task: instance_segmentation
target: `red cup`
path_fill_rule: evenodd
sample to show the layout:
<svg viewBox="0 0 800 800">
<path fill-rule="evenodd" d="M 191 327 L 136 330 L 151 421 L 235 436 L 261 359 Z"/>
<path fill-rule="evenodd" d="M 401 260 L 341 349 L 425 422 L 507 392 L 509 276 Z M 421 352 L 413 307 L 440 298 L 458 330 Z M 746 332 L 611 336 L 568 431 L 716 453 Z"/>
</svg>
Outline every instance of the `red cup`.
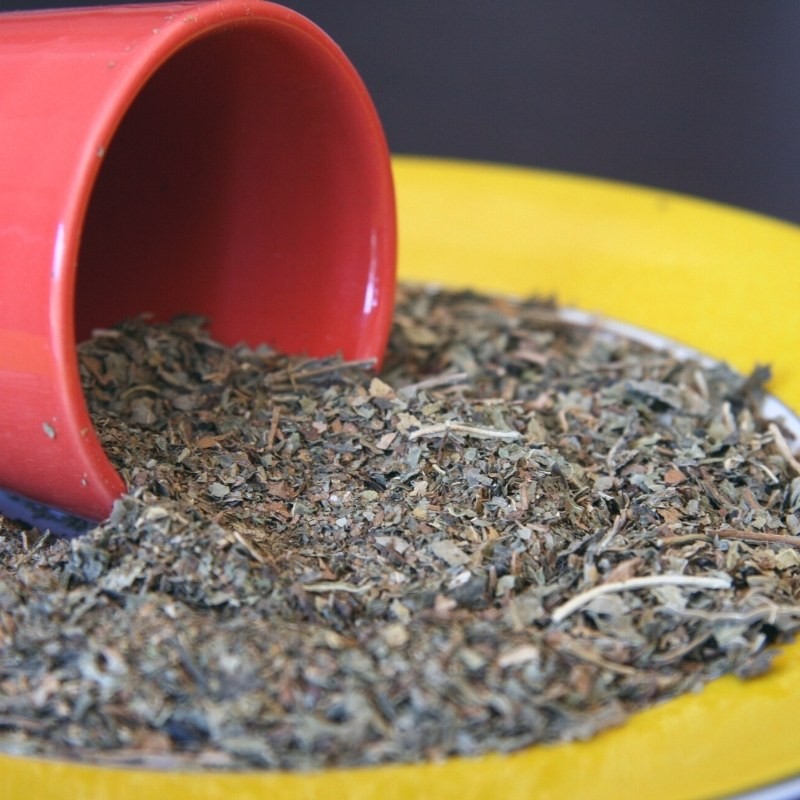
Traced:
<svg viewBox="0 0 800 800">
<path fill-rule="evenodd" d="M 258 0 L 219 1 L 0 14 L 0 509 L 9 516 L 72 532 L 105 518 L 125 485 L 105 454 L 92 427 L 79 378 L 75 344 L 93 330 L 146 311 L 163 320 L 183 311 L 208 316 L 213 334 L 223 342 L 267 343 L 286 352 L 380 359 L 387 341 L 394 301 L 395 213 L 389 154 L 377 114 L 357 73 L 337 46 L 307 19 L 283 7 Z"/>
</svg>

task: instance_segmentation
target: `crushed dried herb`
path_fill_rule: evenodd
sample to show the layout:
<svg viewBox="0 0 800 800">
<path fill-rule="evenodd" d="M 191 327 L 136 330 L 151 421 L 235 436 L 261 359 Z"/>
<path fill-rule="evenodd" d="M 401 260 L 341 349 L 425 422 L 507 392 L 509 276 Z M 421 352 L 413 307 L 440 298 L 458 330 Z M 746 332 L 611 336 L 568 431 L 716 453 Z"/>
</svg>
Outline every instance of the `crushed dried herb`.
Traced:
<svg viewBox="0 0 800 800">
<path fill-rule="evenodd" d="M 585 738 L 648 705 L 698 687 L 724 673 L 752 676 L 770 667 L 774 643 L 786 641 L 800 626 L 800 474 L 780 422 L 761 419 L 764 368 L 746 379 L 723 365 L 708 368 L 589 326 L 569 324 L 553 305 L 402 286 L 387 361 L 379 378 L 364 365 L 288 358 L 265 349 L 226 348 L 213 341 L 200 319 L 186 317 L 164 326 L 134 320 L 98 334 L 79 349 L 87 401 L 104 446 L 130 488 L 107 522 L 72 542 L 0 518 L 0 748 L 8 753 L 78 758 L 92 762 L 209 769 L 306 768 L 407 761 L 515 749 L 536 743 Z"/>
</svg>

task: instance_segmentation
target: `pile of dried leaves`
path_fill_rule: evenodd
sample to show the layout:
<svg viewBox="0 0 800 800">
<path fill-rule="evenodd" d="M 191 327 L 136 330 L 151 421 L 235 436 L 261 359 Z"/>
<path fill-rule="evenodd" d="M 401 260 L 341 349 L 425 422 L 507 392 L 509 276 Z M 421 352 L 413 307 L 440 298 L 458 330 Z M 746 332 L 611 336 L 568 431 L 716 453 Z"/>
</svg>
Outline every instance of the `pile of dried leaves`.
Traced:
<svg viewBox="0 0 800 800">
<path fill-rule="evenodd" d="M 774 642 L 786 641 L 800 624 L 800 469 L 778 424 L 758 418 L 764 369 L 746 379 L 721 366 L 710 369 L 590 328 L 567 324 L 552 306 L 407 287 L 401 290 L 390 351 L 379 379 L 362 365 L 286 358 L 271 351 L 220 347 L 193 317 L 165 326 L 133 321 L 82 345 L 80 357 L 87 395 L 103 444 L 131 487 L 107 523 L 71 543 L 0 519 L 0 747 L 7 752 L 84 758 L 93 761 L 221 768 L 308 768 L 438 758 L 590 736 L 642 707 L 695 688 L 726 672 L 749 676 L 768 668 Z"/>
</svg>

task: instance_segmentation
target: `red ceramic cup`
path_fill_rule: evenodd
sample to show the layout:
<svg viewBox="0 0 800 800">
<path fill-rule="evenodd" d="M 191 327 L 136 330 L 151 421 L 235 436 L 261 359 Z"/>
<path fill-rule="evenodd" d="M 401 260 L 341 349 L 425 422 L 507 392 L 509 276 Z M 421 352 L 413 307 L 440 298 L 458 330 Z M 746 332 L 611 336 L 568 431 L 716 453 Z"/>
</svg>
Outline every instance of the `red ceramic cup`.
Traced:
<svg viewBox="0 0 800 800">
<path fill-rule="evenodd" d="M 18 518 L 67 530 L 75 520 L 101 521 L 125 487 L 98 442 L 81 392 L 75 342 L 128 316 L 150 311 L 159 320 L 184 311 L 208 316 L 214 336 L 225 342 L 264 342 L 289 352 L 380 359 L 388 336 L 394 299 L 395 217 L 389 154 L 377 115 L 359 76 L 336 45 L 308 20 L 282 6 L 256 0 L 206 2 L 0 14 L 0 511 Z M 45 507 L 61 510 L 43 517 Z"/>
</svg>

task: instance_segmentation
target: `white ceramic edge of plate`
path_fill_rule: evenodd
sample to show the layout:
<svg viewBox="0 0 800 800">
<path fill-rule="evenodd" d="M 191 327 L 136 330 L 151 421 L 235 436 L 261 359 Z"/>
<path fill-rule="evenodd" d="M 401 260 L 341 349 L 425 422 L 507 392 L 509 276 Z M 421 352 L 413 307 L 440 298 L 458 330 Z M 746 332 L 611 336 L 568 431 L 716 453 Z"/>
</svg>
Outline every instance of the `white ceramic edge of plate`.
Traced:
<svg viewBox="0 0 800 800">
<path fill-rule="evenodd" d="M 731 796 L 728 800 L 797 800 L 800 796 L 800 777 L 798 777 L 748 792 Z"/>
</svg>

